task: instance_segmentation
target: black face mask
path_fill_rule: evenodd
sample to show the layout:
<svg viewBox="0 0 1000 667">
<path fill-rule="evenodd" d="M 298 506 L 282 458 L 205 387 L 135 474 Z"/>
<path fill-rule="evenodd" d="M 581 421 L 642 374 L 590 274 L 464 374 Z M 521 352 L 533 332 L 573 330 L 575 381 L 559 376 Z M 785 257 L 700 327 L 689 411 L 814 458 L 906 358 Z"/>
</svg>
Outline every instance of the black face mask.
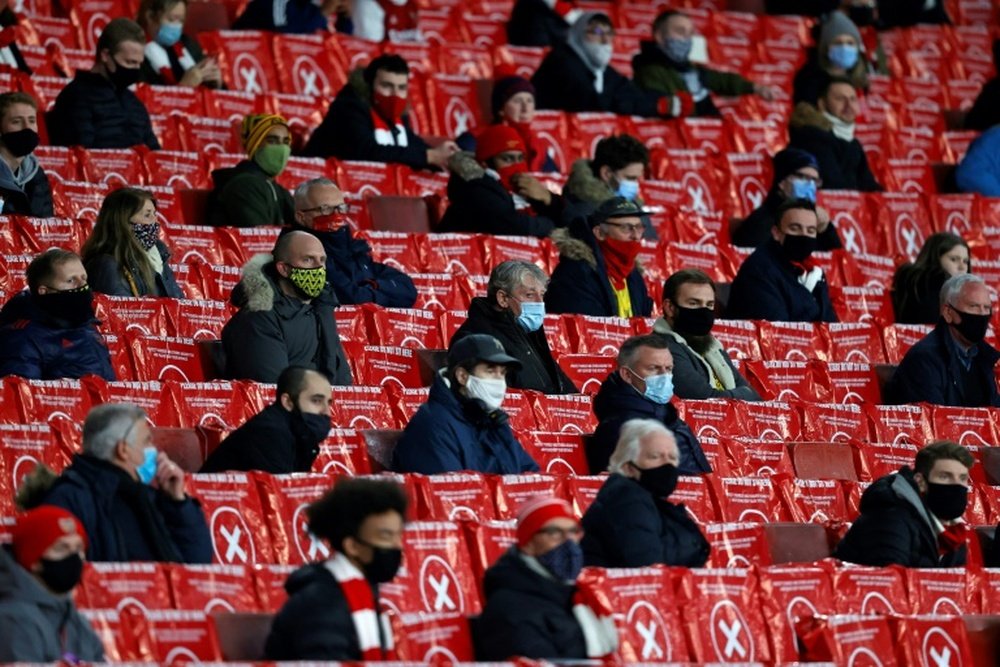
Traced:
<svg viewBox="0 0 1000 667">
<path fill-rule="evenodd" d="M 363 541 L 355 536 L 356 541 L 372 549 L 372 560 L 364 566 L 365 577 L 370 582 L 374 584 L 384 583 L 390 581 L 396 576 L 402 560 L 402 549 L 390 547 L 379 547 Z"/>
<path fill-rule="evenodd" d="M 791 262 L 801 262 L 808 258 L 817 248 L 818 244 L 817 238 L 804 235 L 795 236 L 786 234 L 781 244 L 784 256 Z"/>
<path fill-rule="evenodd" d="M 93 295 L 88 285 L 77 289 L 52 292 L 47 294 L 34 296 L 34 301 L 43 312 L 52 319 L 67 323 L 71 327 L 81 326 L 94 319 L 93 302 Z"/>
<path fill-rule="evenodd" d="M 115 65 L 115 70 L 108 72 L 109 79 L 116 89 L 123 90 L 139 81 L 141 74 L 140 68 L 130 68 L 126 67 L 113 58 Z"/>
<path fill-rule="evenodd" d="M 29 154 L 35 150 L 39 144 L 39 136 L 37 132 L 29 128 L 25 128 L 19 131 L 3 133 L 0 139 L 11 154 L 18 158 L 23 157 Z"/>
<path fill-rule="evenodd" d="M 951 325 L 967 340 L 971 343 L 976 344 L 980 343 L 985 337 L 989 325 L 990 315 L 986 315 L 967 313 L 956 309 L 949 305 L 948 307 L 961 316 L 961 323 Z"/>
<path fill-rule="evenodd" d="M 292 410 L 292 428 L 296 439 L 317 444 L 326 439 L 331 428 L 331 418 L 329 413 L 323 414 L 319 414 L 305 413 L 298 409 Z"/>
<path fill-rule="evenodd" d="M 639 484 L 656 498 L 667 498 L 674 490 L 678 482 L 679 472 L 677 467 L 672 464 L 666 464 L 653 468 L 642 468 L 632 463 L 633 468 L 640 472 Z"/>
<path fill-rule="evenodd" d="M 963 515 L 968 503 L 968 488 L 960 484 L 940 484 L 927 481 L 927 491 L 924 497 L 924 501 L 929 510 L 940 520 L 948 521 L 956 519 Z"/>
<path fill-rule="evenodd" d="M 64 594 L 73 589 L 80 581 L 83 569 L 83 560 L 79 553 L 75 553 L 62 559 L 56 560 L 40 559 L 41 568 L 40 577 L 48 589 L 57 594 Z"/>
<path fill-rule="evenodd" d="M 715 316 L 713 309 L 709 308 L 692 308 L 682 307 L 675 304 L 676 310 L 673 326 L 674 331 L 682 335 L 703 336 L 709 334 L 714 324 Z"/>
</svg>

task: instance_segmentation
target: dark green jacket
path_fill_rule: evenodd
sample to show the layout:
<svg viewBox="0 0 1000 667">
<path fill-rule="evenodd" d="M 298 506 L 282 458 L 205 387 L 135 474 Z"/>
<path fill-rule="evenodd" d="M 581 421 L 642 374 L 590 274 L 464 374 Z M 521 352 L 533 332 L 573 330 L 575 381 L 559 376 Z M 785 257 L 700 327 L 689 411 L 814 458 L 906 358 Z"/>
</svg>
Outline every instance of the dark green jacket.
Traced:
<svg viewBox="0 0 1000 667">
<path fill-rule="evenodd" d="M 212 172 L 214 187 L 208 198 L 207 215 L 209 224 L 214 226 L 251 227 L 266 225 L 279 226 L 294 224 L 294 202 L 290 193 L 262 170 L 254 161 L 248 159 L 242 161 L 233 167 L 218 169 Z"/>
<path fill-rule="evenodd" d="M 641 50 L 633 59 L 633 79 L 636 85 L 645 90 L 672 96 L 680 92 L 689 92 L 681 70 L 676 63 L 669 59 L 656 43 L 644 40 L 641 44 Z M 754 93 L 754 83 L 737 74 L 718 71 L 696 64 L 687 65 L 698 71 L 703 86 L 715 94 L 732 97 Z M 710 115 L 699 110 L 697 115 Z"/>
</svg>

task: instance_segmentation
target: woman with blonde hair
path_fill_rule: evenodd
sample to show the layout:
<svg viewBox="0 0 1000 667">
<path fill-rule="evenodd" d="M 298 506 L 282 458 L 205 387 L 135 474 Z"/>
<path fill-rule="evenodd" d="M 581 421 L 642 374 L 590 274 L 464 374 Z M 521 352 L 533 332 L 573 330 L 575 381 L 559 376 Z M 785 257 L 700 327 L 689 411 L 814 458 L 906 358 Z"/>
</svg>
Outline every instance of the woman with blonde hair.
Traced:
<svg viewBox="0 0 1000 667">
<path fill-rule="evenodd" d="M 96 292 L 117 296 L 146 296 L 183 298 L 184 294 L 177 283 L 167 261 L 170 255 L 168 248 L 160 239 L 160 230 L 156 215 L 156 203 L 151 193 L 141 189 L 126 187 L 110 193 L 103 202 L 94 229 L 84 244 L 81 252 L 91 288 Z"/>
</svg>

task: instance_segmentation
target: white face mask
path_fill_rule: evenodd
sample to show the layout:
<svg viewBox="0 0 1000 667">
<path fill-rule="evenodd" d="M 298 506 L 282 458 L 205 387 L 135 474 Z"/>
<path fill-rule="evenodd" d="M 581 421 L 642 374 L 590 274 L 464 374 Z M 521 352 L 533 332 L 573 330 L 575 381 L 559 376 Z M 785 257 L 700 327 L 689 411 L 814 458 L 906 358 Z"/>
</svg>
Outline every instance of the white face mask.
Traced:
<svg viewBox="0 0 1000 667">
<path fill-rule="evenodd" d="M 605 44 L 588 42 L 584 42 L 583 47 L 589 58 L 592 66 L 598 69 L 603 69 L 610 63 L 613 53 L 613 46 L 610 44 Z"/>
<path fill-rule="evenodd" d="M 507 387 L 506 382 L 503 378 L 498 379 L 480 378 L 470 374 L 465 388 L 470 398 L 478 399 L 484 402 L 488 411 L 492 412 L 500 408 L 503 402 Z"/>
</svg>

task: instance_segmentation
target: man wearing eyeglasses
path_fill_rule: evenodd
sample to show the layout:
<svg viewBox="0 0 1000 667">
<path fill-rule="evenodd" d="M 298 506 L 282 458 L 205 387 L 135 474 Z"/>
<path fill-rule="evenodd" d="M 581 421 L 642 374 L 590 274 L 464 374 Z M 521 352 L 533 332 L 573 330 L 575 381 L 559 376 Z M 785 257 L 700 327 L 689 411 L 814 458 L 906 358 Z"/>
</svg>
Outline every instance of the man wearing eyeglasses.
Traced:
<svg viewBox="0 0 1000 667">
<path fill-rule="evenodd" d="M 545 301 L 549 313 L 572 313 L 595 316 L 642 317 L 651 315 L 652 303 L 636 261 L 642 248 L 641 241 L 644 231 L 642 219 L 643 210 L 635 203 L 622 197 L 615 197 L 606 201 L 588 218 L 574 220 L 568 229 L 558 229 L 551 235 L 560 251 L 560 262 L 553 273 Z"/>
<path fill-rule="evenodd" d="M 936 328 L 907 352 L 885 389 L 885 402 L 895 404 L 925 402 L 937 405 L 968 407 L 1000 407 L 1000 402 L 994 368 L 1000 358 L 1000 352 L 984 341 L 992 316 L 992 304 L 990 291 L 981 277 L 971 274 L 958 274 L 945 282 L 940 292 L 941 316 Z"/>
<path fill-rule="evenodd" d="M 326 276 L 341 304 L 375 303 L 384 307 L 411 308 L 416 300 L 416 290 L 412 280 L 403 272 L 373 260 L 370 247 L 366 241 L 353 236 L 353 222 L 348 215 L 349 207 L 342 192 L 334 182 L 326 178 L 317 178 L 303 183 L 297 187 L 294 194 L 295 212 L 295 223 L 283 229 L 281 235 L 294 231 L 305 231 L 320 239 L 326 252 Z"/>
<path fill-rule="evenodd" d="M 526 502 L 519 511 L 517 523 L 517 541 L 484 575 L 486 601 L 483 612 L 476 625 L 476 658 L 480 661 L 501 661 L 516 656 L 534 659 L 579 659 L 603 657 L 617 649 L 617 633 L 610 614 L 602 614 L 577 587 L 576 581 L 583 565 L 583 555 L 580 545 L 582 530 L 569 502 L 558 498 L 539 496 Z"/>
</svg>

